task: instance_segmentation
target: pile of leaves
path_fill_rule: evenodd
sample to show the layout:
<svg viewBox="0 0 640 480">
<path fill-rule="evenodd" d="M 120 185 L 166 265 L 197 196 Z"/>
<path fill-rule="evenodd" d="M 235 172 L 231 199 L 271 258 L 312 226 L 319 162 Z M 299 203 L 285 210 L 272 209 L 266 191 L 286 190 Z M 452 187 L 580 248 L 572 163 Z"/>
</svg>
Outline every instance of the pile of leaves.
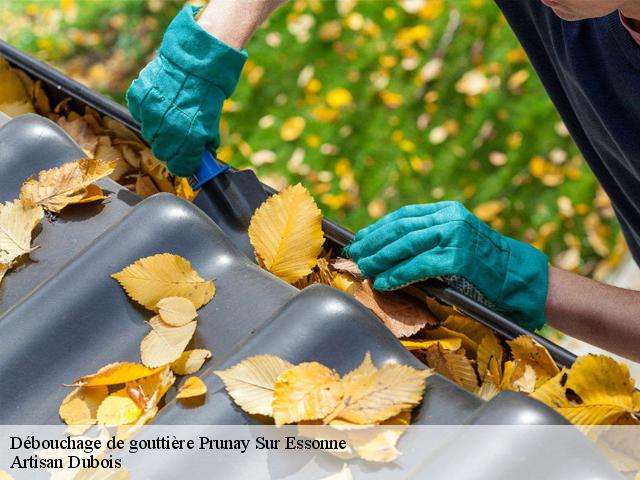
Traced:
<svg viewBox="0 0 640 480">
<path fill-rule="evenodd" d="M 87 158 L 110 163 L 115 166 L 108 176 L 142 197 L 146 197 L 162 191 L 176 194 L 191 201 L 195 195 L 186 178 L 176 177 L 170 174 L 165 165 L 154 156 L 148 146 L 133 132 L 114 119 L 100 114 L 89 107 L 85 107 L 83 113 L 72 110 L 72 100 L 68 97 L 52 108 L 50 101 L 42 86 L 42 80 L 33 81 L 25 72 L 12 68 L 5 59 L 0 58 L 0 84 L 3 88 L 0 98 L 0 110 L 11 117 L 27 113 L 37 113 L 54 121 L 68 133 L 84 151 Z"/>
<path fill-rule="evenodd" d="M 335 371 L 317 362 L 305 362 L 295 366 L 277 356 L 265 355 L 250 357 L 227 370 L 214 372 L 222 379 L 229 394 L 238 405 L 249 414 L 272 417 L 276 425 L 297 424 L 305 426 L 316 425 L 328 425 L 337 431 L 331 436 L 344 438 L 348 442 L 350 454 L 375 462 L 387 462 L 395 460 L 400 453 L 395 447 L 406 425 L 411 422 L 411 410 L 421 402 L 429 370 L 418 370 L 407 365 L 391 364 L 376 369 L 368 352 L 360 366 L 342 377 Z M 374 429 L 367 429 L 376 425 L 393 426 L 384 429 L 385 435 Z M 301 429 L 301 433 L 313 434 L 313 429 Z M 321 436 L 326 437 L 328 431 L 320 430 Z"/>
<path fill-rule="evenodd" d="M 253 216 L 249 230 L 250 239 L 260 266 L 299 288 L 320 282 L 345 291 L 372 311 L 413 354 L 427 365 L 462 387 L 488 400 L 501 391 L 508 390 L 521 392 L 543 401 L 578 426 L 609 425 L 621 422 L 640 425 L 640 394 L 634 391 L 634 383 L 627 366 L 605 356 L 588 356 L 580 358 L 571 369 L 560 370 L 546 349 L 528 335 L 505 341 L 490 329 L 453 308 L 410 288 L 395 292 L 377 292 L 372 289 L 370 281 L 361 276 L 356 264 L 346 259 L 332 259 L 330 254 L 322 250 L 324 239 L 321 226 L 322 217 L 311 195 L 300 185 L 295 185 L 266 200 Z"/>
<path fill-rule="evenodd" d="M 36 248 L 32 246 L 32 233 L 40 223 L 46 213 L 56 215 L 69 205 L 87 203 L 105 199 L 104 192 L 94 182 L 110 174 L 115 169 L 115 162 L 103 161 L 93 158 L 86 158 L 64 164 L 53 169 L 41 171 L 36 177 L 31 177 L 24 182 L 20 190 L 19 198 L 0 205 L 0 283 L 7 271 L 20 263 L 32 251 Z"/>
<path fill-rule="evenodd" d="M 213 280 L 204 280 L 193 268 L 189 261 L 180 256 L 164 253 L 140 259 L 112 276 L 119 282 L 130 298 L 156 314 L 147 322 L 151 330 L 142 340 L 140 346 L 141 363 L 119 362 L 106 365 L 95 373 L 75 380 L 69 385 L 76 388 L 63 400 L 59 410 L 60 417 L 68 424 L 70 433 L 79 434 L 96 424 L 109 427 L 118 426 L 118 436 L 126 438 L 136 432 L 157 414 L 158 406 L 170 388 L 176 381 L 176 375 L 186 376 L 196 373 L 211 356 L 211 351 L 201 348 L 185 350 L 194 335 L 197 325 L 197 309 L 207 304 L 215 296 L 215 285 Z M 203 403 L 207 389 L 200 377 L 192 376 L 185 379 L 175 397 L 192 405 Z"/>
</svg>

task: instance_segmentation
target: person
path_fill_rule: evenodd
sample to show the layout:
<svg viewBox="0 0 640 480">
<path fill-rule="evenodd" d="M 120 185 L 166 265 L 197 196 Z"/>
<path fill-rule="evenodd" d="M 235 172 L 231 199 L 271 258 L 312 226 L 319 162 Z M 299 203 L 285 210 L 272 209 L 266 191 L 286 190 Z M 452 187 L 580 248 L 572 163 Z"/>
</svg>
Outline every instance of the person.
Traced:
<svg viewBox="0 0 640 480">
<path fill-rule="evenodd" d="M 345 251 L 379 290 L 393 290 L 427 278 L 439 277 L 529 329 L 539 329 L 545 322 L 568 334 L 639 362 L 640 358 L 640 292 L 608 286 L 549 265 L 547 257 L 532 246 L 497 233 L 455 201 L 405 206 L 359 231 Z M 496 0 L 531 60 L 548 93 L 581 152 L 609 196 L 634 259 L 640 264 L 640 0 Z M 243 1 L 233 0 L 212 0 L 196 21 L 192 10 L 184 9 L 169 26 L 156 57 L 140 74 L 126 94 L 132 115 L 142 123 L 142 133 L 151 143 L 155 154 L 168 162 L 169 170 L 178 175 L 190 175 L 197 166 L 203 149 L 219 145 L 217 126 L 223 100 L 234 91 L 247 53 L 242 49 L 259 25 L 285 1 L 281 0 Z"/>
</svg>

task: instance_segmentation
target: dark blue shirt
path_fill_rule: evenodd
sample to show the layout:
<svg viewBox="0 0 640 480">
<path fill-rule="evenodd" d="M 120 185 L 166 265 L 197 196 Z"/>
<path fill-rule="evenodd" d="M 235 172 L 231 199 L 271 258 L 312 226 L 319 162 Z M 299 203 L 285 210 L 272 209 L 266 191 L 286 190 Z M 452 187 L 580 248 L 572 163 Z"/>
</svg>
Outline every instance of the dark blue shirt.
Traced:
<svg viewBox="0 0 640 480">
<path fill-rule="evenodd" d="M 640 47 L 624 27 L 617 11 L 605 17 L 571 22 L 562 20 L 538 0 L 496 0 L 523 46 L 547 91 L 581 152 L 610 198 L 635 262 L 640 264 Z"/>
</svg>

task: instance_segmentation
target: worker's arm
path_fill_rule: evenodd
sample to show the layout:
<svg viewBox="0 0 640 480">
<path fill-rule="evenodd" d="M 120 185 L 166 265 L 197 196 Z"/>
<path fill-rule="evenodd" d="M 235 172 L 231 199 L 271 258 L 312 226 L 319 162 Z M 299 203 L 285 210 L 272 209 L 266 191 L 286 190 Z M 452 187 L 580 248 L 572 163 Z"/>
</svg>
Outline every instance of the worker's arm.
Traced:
<svg viewBox="0 0 640 480">
<path fill-rule="evenodd" d="M 447 283 L 473 297 L 530 330 L 541 328 L 546 321 L 564 332 L 634 360 L 640 359 L 640 294 L 603 285 L 588 279 L 548 266 L 547 258 L 542 252 L 527 244 L 499 234 L 486 225 L 457 202 L 441 202 L 430 204 L 406 206 L 390 214 L 357 233 L 354 242 L 345 249 L 345 253 L 355 261 L 365 276 L 374 279 L 373 287 L 379 290 L 394 290 L 415 282 L 434 277 L 443 277 Z"/>
<path fill-rule="evenodd" d="M 553 267 L 549 267 L 549 287 L 545 309 L 545 316 L 549 325 L 572 336 L 635 361 L 640 361 L 640 292 L 623 289 L 603 284 L 581 276 Z"/>
<path fill-rule="evenodd" d="M 199 165 L 205 148 L 217 148 L 219 144 L 218 126 L 224 101 L 233 93 L 248 54 L 242 48 L 258 27 L 284 1 L 280 0 L 212 0 L 196 20 L 194 16 L 197 10 L 186 6 L 174 19 L 166 31 L 157 55 L 140 73 L 127 92 L 126 98 L 132 116 L 140 122 L 142 135 L 150 142 L 155 155 L 166 162 L 170 172 L 180 176 L 190 176 Z"/>
</svg>

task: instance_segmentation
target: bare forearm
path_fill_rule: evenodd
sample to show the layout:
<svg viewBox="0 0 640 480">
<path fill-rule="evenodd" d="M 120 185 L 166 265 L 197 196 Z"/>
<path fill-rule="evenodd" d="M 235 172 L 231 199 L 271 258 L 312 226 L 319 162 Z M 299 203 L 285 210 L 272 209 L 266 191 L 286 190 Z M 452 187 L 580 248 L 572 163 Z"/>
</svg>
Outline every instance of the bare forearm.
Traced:
<svg viewBox="0 0 640 480">
<path fill-rule="evenodd" d="M 206 31 L 231 47 L 238 49 L 242 49 L 260 25 L 281 5 L 287 0 L 211 0 L 198 19 L 198 24 Z"/>
<path fill-rule="evenodd" d="M 635 361 L 640 361 L 640 293 L 606 285 L 550 266 L 549 273 L 549 290 L 545 310 L 546 321 L 552 326 L 565 333 Z"/>
</svg>

